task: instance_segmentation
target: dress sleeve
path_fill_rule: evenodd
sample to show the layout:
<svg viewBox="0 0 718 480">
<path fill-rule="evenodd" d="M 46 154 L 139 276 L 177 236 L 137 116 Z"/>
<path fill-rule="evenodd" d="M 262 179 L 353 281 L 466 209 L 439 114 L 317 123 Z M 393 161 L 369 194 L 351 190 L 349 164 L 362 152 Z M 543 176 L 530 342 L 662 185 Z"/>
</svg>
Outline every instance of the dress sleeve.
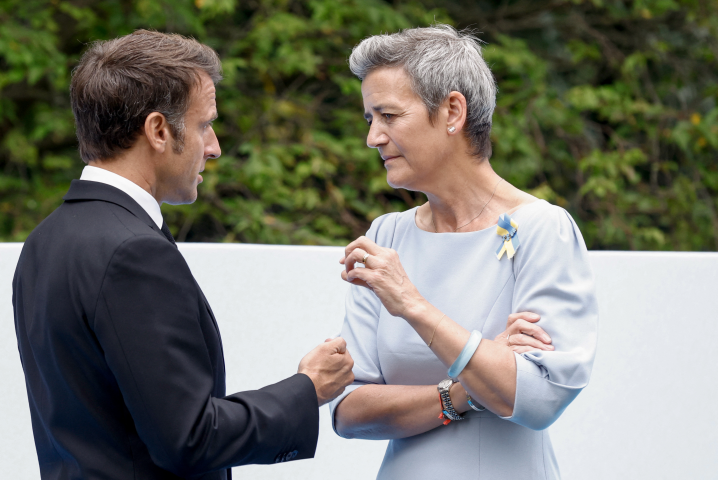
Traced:
<svg viewBox="0 0 718 480">
<path fill-rule="evenodd" d="M 340 402 L 356 389 L 367 384 L 385 384 L 381 369 L 377 346 L 377 334 L 380 312 L 382 305 L 377 296 L 371 291 L 364 287 L 352 285 L 347 294 L 345 304 L 345 317 L 341 333 L 347 344 L 347 348 L 354 361 L 353 371 L 355 379 L 352 385 L 348 386 L 342 394 L 332 401 L 329 405 L 333 426 L 336 433 L 335 418 L 335 411 Z M 396 214 L 388 214 L 376 219 L 372 224 L 366 235 L 370 239 L 382 246 L 387 246 L 391 243 L 389 238 L 384 238 L 388 232 L 390 238 L 393 234 L 395 220 L 389 218 Z"/>
<path fill-rule="evenodd" d="M 535 430 L 545 429 L 553 423 L 588 383 L 596 351 L 598 319 L 598 310 L 593 277 L 584 240 L 574 221 L 563 208 L 551 206 L 519 226 L 521 245 L 514 258 L 515 285 L 512 306 L 512 312 L 530 311 L 541 315 L 540 326 L 550 335 L 555 351 L 534 351 L 515 355 L 517 371 L 515 404 L 512 416 L 503 418 Z"/>
</svg>

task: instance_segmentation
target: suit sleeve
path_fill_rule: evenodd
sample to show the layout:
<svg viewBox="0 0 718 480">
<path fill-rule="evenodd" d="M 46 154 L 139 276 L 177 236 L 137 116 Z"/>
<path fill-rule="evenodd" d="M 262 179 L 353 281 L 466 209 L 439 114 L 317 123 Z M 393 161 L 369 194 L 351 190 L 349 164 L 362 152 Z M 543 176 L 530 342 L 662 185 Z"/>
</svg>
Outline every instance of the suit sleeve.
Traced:
<svg viewBox="0 0 718 480">
<path fill-rule="evenodd" d="M 108 266 L 100 291 L 91 325 L 104 351 L 106 360 L 116 379 L 140 437 L 147 446 L 154 463 L 180 476 L 190 476 L 243 464 L 275 462 L 278 456 L 285 460 L 314 457 L 318 433 L 318 404 L 313 382 L 306 376 L 299 374 L 259 390 L 242 392 L 220 398 L 212 396 L 214 381 L 212 366 L 200 325 L 200 314 L 203 303 L 188 266 L 177 249 L 159 236 L 139 236 L 128 240 L 118 248 Z M 262 359 L 247 359 L 259 363 Z"/>
<path fill-rule="evenodd" d="M 545 429 L 553 423 L 588 383 L 596 351 L 598 320 L 598 310 L 593 277 L 586 248 L 580 231 L 566 211 L 558 207 L 551 207 L 545 213 L 520 226 L 521 246 L 515 257 L 514 268 L 516 279 L 512 308 L 513 312 L 531 311 L 542 316 L 538 324 L 548 333 L 556 350 L 551 351 L 533 351 L 515 355 L 517 370 L 516 391 L 513 415 L 506 418 L 515 423 L 537 430 Z"/>
</svg>

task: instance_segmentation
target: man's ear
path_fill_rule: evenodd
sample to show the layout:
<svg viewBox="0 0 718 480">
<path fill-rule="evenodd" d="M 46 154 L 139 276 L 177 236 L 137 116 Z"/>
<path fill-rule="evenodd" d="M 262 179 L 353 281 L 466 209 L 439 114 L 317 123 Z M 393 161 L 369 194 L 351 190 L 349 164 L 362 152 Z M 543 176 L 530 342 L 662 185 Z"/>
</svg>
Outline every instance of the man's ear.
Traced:
<svg viewBox="0 0 718 480">
<path fill-rule="evenodd" d="M 171 136 L 169 125 L 164 115 L 158 112 L 152 112 L 146 118 L 144 126 L 144 134 L 151 148 L 152 148 L 158 153 L 164 153 L 170 144 Z"/>
<path fill-rule="evenodd" d="M 447 127 L 455 127 L 452 133 L 461 131 L 466 121 L 467 111 L 467 105 L 464 95 L 456 91 L 451 91 L 444 103 L 446 109 L 447 107 Z"/>
</svg>

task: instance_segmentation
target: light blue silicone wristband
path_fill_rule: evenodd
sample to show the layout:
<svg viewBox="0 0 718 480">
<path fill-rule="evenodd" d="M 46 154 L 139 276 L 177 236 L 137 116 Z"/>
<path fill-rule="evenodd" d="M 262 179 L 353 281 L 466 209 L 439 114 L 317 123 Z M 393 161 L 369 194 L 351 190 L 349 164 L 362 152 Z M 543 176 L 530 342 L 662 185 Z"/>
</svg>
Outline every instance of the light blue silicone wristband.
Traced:
<svg viewBox="0 0 718 480">
<path fill-rule="evenodd" d="M 455 380 L 464 369 L 476 351 L 482 339 L 482 335 L 479 331 L 473 330 L 470 337 L 462 351 L 448 370 L 448 376 Z"/>
</svg>

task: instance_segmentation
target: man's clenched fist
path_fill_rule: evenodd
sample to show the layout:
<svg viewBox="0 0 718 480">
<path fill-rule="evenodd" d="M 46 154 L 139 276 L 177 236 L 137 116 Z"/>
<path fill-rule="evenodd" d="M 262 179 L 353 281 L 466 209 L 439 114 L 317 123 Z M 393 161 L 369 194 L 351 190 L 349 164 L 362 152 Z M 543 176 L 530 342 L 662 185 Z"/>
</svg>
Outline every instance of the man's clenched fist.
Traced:
<svg viewBox="0 0 718 480">
<path fill-rule="evenodd" d="M 322 344 L 316 347 L 303 358 L 299 364 L 298 373 L 306 374 L 313 382 L 316 390 L 319 406 L 323 405 L 340 395 L 348 385 L 354 381 L 352 370 L 354 362 L 346 347 L 346 343 L 343 338 L 339 337 L 334 339 L 328 339 Z"/>
</svg>

